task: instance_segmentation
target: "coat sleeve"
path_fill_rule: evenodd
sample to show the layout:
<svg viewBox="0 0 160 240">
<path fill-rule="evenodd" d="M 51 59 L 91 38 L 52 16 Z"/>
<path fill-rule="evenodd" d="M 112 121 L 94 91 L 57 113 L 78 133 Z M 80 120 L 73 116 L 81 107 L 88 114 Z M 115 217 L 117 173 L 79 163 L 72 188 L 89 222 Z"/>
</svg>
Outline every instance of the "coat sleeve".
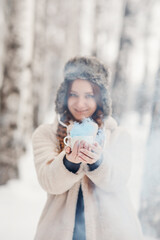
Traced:
<svg viewBox="0 0 160 240">
<path fill-rule="evenodd" d="M 55 134 L 56 133 L 52 130 L 56 127 L 50 124 L 43 124 L 38 127 L 35 131 L 32 136 L 32 141 L 34 160 L 37 175 L 39 182 L 42 187 L 47 193 L 54 194 L 61 194 L 68 190 L 77 182 L 82 178 L 84 173 L 81 168 L 80 166 L 79 170 L 75 174 L 69 171 L 65 166 L 63 162 L 63 159 L 65 155 L 65 152 L 63 151 L 59 154 L 57 153 L 55 149 L 56 149 L 57 140 Z"/>
<path fill-rule="evenodd" d="M 104 149 L 103 154 L 103 160 L 99 167 L 93 171 L 89 171 L 88 169 L 85 170 L 88 177 L 93 183 L 99 187 L 107 192 L 111 192 L 119 190 L 125 185 L 127 184 L 130 175 L 131 169 L 131 139 L 129 134 L 124 130 L 116 130 L 116 133 L 112 140 L 110 145 Z"/>
</svg>

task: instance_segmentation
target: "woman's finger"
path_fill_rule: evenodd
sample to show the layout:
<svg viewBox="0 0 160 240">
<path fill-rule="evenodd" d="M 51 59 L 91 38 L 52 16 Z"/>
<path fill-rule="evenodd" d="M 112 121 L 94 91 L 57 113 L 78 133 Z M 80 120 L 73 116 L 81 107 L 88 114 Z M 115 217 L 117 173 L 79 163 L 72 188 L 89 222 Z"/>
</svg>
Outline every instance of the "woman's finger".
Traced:
<svg viewBox="0 0 160 240">
<path fill-rule="evenodd" d="M 87 163 L 91 164 L 97 161 L 95 160 L 97 159 L 92 159 L 85 155 L 86 154 L 80 153 L 78 155 L 79 158 Z"/>
<path fill-rule="evenodd" d="M 85 142 L 86 141 L 82 140 L 80 142 L 79 148 L 85 148 Z"/>
<path fill-rule="evenodd" d="M 74 145 L 72 151 L 72 152 L 75 157 L 78 153 L 79 147 L 79 141 L 77 140 Z"/>
<path fill-rule="evenodd" d="M 82 148 L 83 148 L 83 141 L 80 141 L 79 144 L 79 149 Z"/>
<path fill-rule="evenodd" d="M 98 153 L 102 152 L 102 148 L 99 144 L 95 143 L 91 145 L 91 151 L 94 152 Z"/>
<path fill-rule="evenodd" d="M 80 149 L 79 152 L 82 153 L 88 157 L 92 159 L 94 159 L 96 157 L 95 153 L 92 152 L 86 149 Z"/>
<path fill-rule="evenodd" d="M 71 148 L 68 146 L 65 147 L 65 151 L 68 155 L 71 151 Z"/>
<path fill-rule="evenodd" d="M 78 156 L 79 162 L 83 162 L 87 163 L 88 162 L 84 159 L 83 158 L 83 157 Z"/>
</svg>

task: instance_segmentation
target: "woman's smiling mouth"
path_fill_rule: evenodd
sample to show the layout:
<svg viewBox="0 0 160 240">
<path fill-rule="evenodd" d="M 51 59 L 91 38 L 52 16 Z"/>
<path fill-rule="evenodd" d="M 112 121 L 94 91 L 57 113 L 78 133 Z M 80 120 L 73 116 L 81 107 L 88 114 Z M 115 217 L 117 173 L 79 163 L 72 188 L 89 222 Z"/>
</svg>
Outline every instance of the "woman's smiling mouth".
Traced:
<svg viewBox="0 0 160 240">
<path fill-rule="evenodd" d="M 75 113 L 76 112 L 80 114 L 86 113 L 88 110 L 79 110 L 75 109 Z"/>
</svg>

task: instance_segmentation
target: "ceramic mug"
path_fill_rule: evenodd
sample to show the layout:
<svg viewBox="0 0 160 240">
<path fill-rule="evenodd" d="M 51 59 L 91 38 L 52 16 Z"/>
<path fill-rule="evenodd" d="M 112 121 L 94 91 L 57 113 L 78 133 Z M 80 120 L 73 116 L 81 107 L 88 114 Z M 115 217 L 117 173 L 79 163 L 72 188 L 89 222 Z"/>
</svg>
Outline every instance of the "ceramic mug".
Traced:
<svg viewBox="0 0 160 240">
<path fill-rule="evenodd" d="M 79 141 L 83 140 L 87 142 L 88 143 L 93 144 L 94 140 L 94 137 L 92 136 L 76 136 L 70 137 L 72 136 L 66 136 L 64 139 L 64 144 L 67 146 L 71 147 L 72 150 L 73 148 L 73 147 L 76 141 L 79 140 Z"/>
</svg>

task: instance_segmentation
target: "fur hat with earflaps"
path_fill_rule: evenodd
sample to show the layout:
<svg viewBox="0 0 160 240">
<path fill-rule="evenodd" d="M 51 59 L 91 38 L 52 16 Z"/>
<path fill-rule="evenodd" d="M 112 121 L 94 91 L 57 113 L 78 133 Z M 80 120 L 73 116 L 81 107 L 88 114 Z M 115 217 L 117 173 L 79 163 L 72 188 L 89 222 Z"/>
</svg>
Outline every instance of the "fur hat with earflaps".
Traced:
<svg viewBox="0 0 160 240">
<path fill-rule="evenodd" d="M 65 64 L 64 71 L 64 82 L 62 82 L 58 91 L 55 103 L 56 105 L 56 112 L 60 114 L 64 113 L 66 111 L 67 107 L 67 97 L 68 83 L 77 79 L 80 79 L 87 80 L 99 86 L 101 92 L 102 102 L 104 117 L 110 116 L 111 112 L 111 102 L 109 90 L 109 69 L 95 57 L 76 57 L 72 59 L 71 59 Z"/>
</svg>

